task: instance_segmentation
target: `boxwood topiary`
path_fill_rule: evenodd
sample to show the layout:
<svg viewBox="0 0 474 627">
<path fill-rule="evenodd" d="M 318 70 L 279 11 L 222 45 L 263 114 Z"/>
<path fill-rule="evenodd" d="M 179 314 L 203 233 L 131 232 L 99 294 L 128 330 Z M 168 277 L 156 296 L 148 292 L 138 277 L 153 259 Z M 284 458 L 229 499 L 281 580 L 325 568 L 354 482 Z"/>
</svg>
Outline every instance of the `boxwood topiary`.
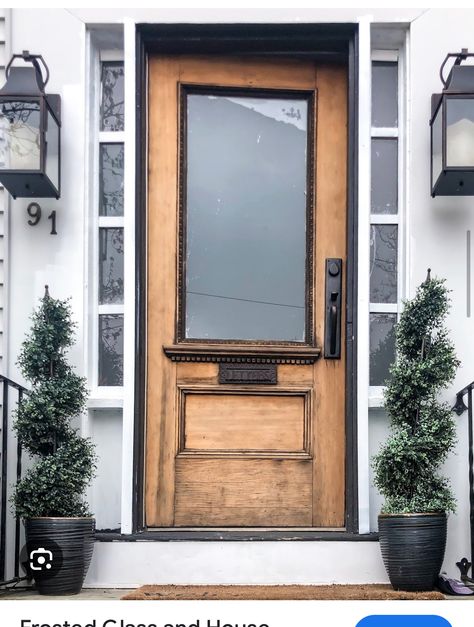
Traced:
<svg viewBox="0 0 474 627">
<path fill-rule="evenodd" d="M 83 499 L 84 492 L 94 475 L 96 462 L 94 446 L 90 440 L 80 436 L 70 424 L 70 419 L 84 411 L 87 397 L 86 380 L 75 373 L 66 358 L 66 351 L 73 344 L 75 325 L 72 320 L 69 300 L 52 299 L 46 286 L 44 297 L 32 316 L 32 330 L 23 343 L 18 363 L 25 378 L 30 383 L 31 389 L 16 410 L 14 428 L 23 449 L 36 461 L 16 486 L 12 499 L 16 514 L 25 519 L 37 517 L 74 517 L 89 516 L 88 506 Z"/>
<path fill-rule="evenodd" d="M 449 293 L 443 279 L 431 278 L 429 269 L 426 281 L 419 286 L 413 299 L 404 303 L 404 308 L 396 328 L 396 346 L 397 358 L 391 369 L 391 378 L 386 385 L 384 405 L 391 420 L 391 435 L 373 460 L 376 486 L 385 499 L 382 514 L 442 512 L 455 511 L 455 501 L 447 479 L 439 475 L 438 469 L 455 445 L 455 424 L 450 406 L 438 400 L 438 393 L 452 381 L 459 363 L 452 343 L 444 326 L 444 322 L 449 309 Z"/>
</svg>

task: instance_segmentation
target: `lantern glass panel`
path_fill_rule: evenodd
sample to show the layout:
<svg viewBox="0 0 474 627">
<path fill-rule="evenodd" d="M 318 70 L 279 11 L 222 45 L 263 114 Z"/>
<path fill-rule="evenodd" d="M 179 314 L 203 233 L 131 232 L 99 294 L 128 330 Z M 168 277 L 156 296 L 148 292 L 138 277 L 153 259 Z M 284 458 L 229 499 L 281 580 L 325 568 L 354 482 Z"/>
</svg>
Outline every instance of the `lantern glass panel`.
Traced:
<svg viewBox="0 0 474 627">
<path fill-rule="evenodd" d="M 443 169 L 442 156 L 442 106 L 439 106 L 436 116 L 432 124 L 432 182 L 434 186 Z"/>
<path fill-rule="evenodd" d="M 0 104 L 0 168 L 6 170 L 40 170 L 41 165 L 40 156 L 40 148 L 41 144 L 40 127 L 41 114 L 39 101 L 3 100 Z"/>
<path fill-rule="evenodd" d="M 446 98 L 446 163 L 447 167 L 474 167 L 474 99 L 470 98 Z"/>
<path fill-rule="evenodd" d="M 57 190 L 59 187 L 59 127 L 55 119 L 48 109 L 47 114 L 46 142 L 45 157 L 45 168 L 46 174 Z"/>
</svg>

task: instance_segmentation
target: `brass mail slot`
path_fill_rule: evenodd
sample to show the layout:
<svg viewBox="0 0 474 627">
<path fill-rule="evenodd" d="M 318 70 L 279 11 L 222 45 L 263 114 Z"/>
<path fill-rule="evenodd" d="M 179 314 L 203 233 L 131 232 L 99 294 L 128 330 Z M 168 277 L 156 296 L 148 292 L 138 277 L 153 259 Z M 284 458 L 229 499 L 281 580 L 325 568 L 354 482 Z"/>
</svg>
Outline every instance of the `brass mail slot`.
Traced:
<svg viewBox="0 0 474 627">
<path fill-rule="evenodd" d="M 219 366 L 219 383 L 226 384 L 262 384 L 271 385 L 277 383 L 277 366 L 274 364 L 253 364 L 231 363 L 221 363 Z"/>
</svg>

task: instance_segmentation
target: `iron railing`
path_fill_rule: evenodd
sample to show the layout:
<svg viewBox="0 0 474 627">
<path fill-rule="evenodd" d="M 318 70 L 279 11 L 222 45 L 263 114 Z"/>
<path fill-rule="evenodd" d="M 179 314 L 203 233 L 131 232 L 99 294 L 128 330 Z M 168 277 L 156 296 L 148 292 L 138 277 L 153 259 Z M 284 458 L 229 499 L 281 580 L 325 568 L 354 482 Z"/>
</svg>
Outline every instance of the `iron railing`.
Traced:
<svg viewBox="0 0 474 627">
<path fill-rule="evenodd" d="M 7 566 L 6 553 L 8 496 L 8 485 L 12 482 L 8 470 L 8 454 L 9 420 L 12 408 L 17 403 L 21 403 L 24 395 L 28 391 L 24 387 L 0 374 L 0 385 L 2 390 L 0 393 L 2 413 L 1 432 L 1 454 L 0 497 L 1 501 L 0 520 L 0 582 L 5 583 Z M 18 517 L 15 521 L 15 532 L 14 549 L 15 553 L 14 572 L 14 581 L 19 580 L 20 564 L 20 521 Z M 21 460 L 22 454 L 21 445 L 17 442 L 16 465 L 16 481 L 21 480 L 22 465 Z"/>
<path fill-rule="evenodd" d="M 473 381 L 457 393 L 455 405 L 453 409 L 459 417 L 466 411 L 468 412 L 468 454 L 469 476 L 469 493 L 470 515 L 470 560 L 464 556 L 460 561 L 456 563 L 460 571 L 462 580 L 471 583 L 474 581 L 472 578 L 473 573 L 471 573 L 471 578 L 469 578 L 468 573 L 472 565 L 474 556 L 474 452 L 473 399 L 474 381 Z M 467 398 L 467 406 L 464 399 Z"/>
</svg>

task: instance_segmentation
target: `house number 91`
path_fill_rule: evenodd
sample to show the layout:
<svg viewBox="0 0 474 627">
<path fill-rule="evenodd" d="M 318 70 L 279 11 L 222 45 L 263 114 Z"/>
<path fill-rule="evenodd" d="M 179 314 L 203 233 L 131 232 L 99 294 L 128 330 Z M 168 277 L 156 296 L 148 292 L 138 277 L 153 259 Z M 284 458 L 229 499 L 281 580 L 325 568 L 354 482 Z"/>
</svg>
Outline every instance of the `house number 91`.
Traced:
<svg viewBox="0 0 474 627">
<path fill-rule="evenodd" d="M 31 226 L 36 226 L 40 222 L 42 214 L 42 210 L 40 206 L 37 202 L 31 202 L 27 208 L 27 212 L 30 217 L 28 220 L 28 224 Z M 48 217 L 49 220 L 51 220 L 51 228 L 50 235 L 57 235 L 56 226 L 56 210 L 53 210 Z"/>
</svg>

